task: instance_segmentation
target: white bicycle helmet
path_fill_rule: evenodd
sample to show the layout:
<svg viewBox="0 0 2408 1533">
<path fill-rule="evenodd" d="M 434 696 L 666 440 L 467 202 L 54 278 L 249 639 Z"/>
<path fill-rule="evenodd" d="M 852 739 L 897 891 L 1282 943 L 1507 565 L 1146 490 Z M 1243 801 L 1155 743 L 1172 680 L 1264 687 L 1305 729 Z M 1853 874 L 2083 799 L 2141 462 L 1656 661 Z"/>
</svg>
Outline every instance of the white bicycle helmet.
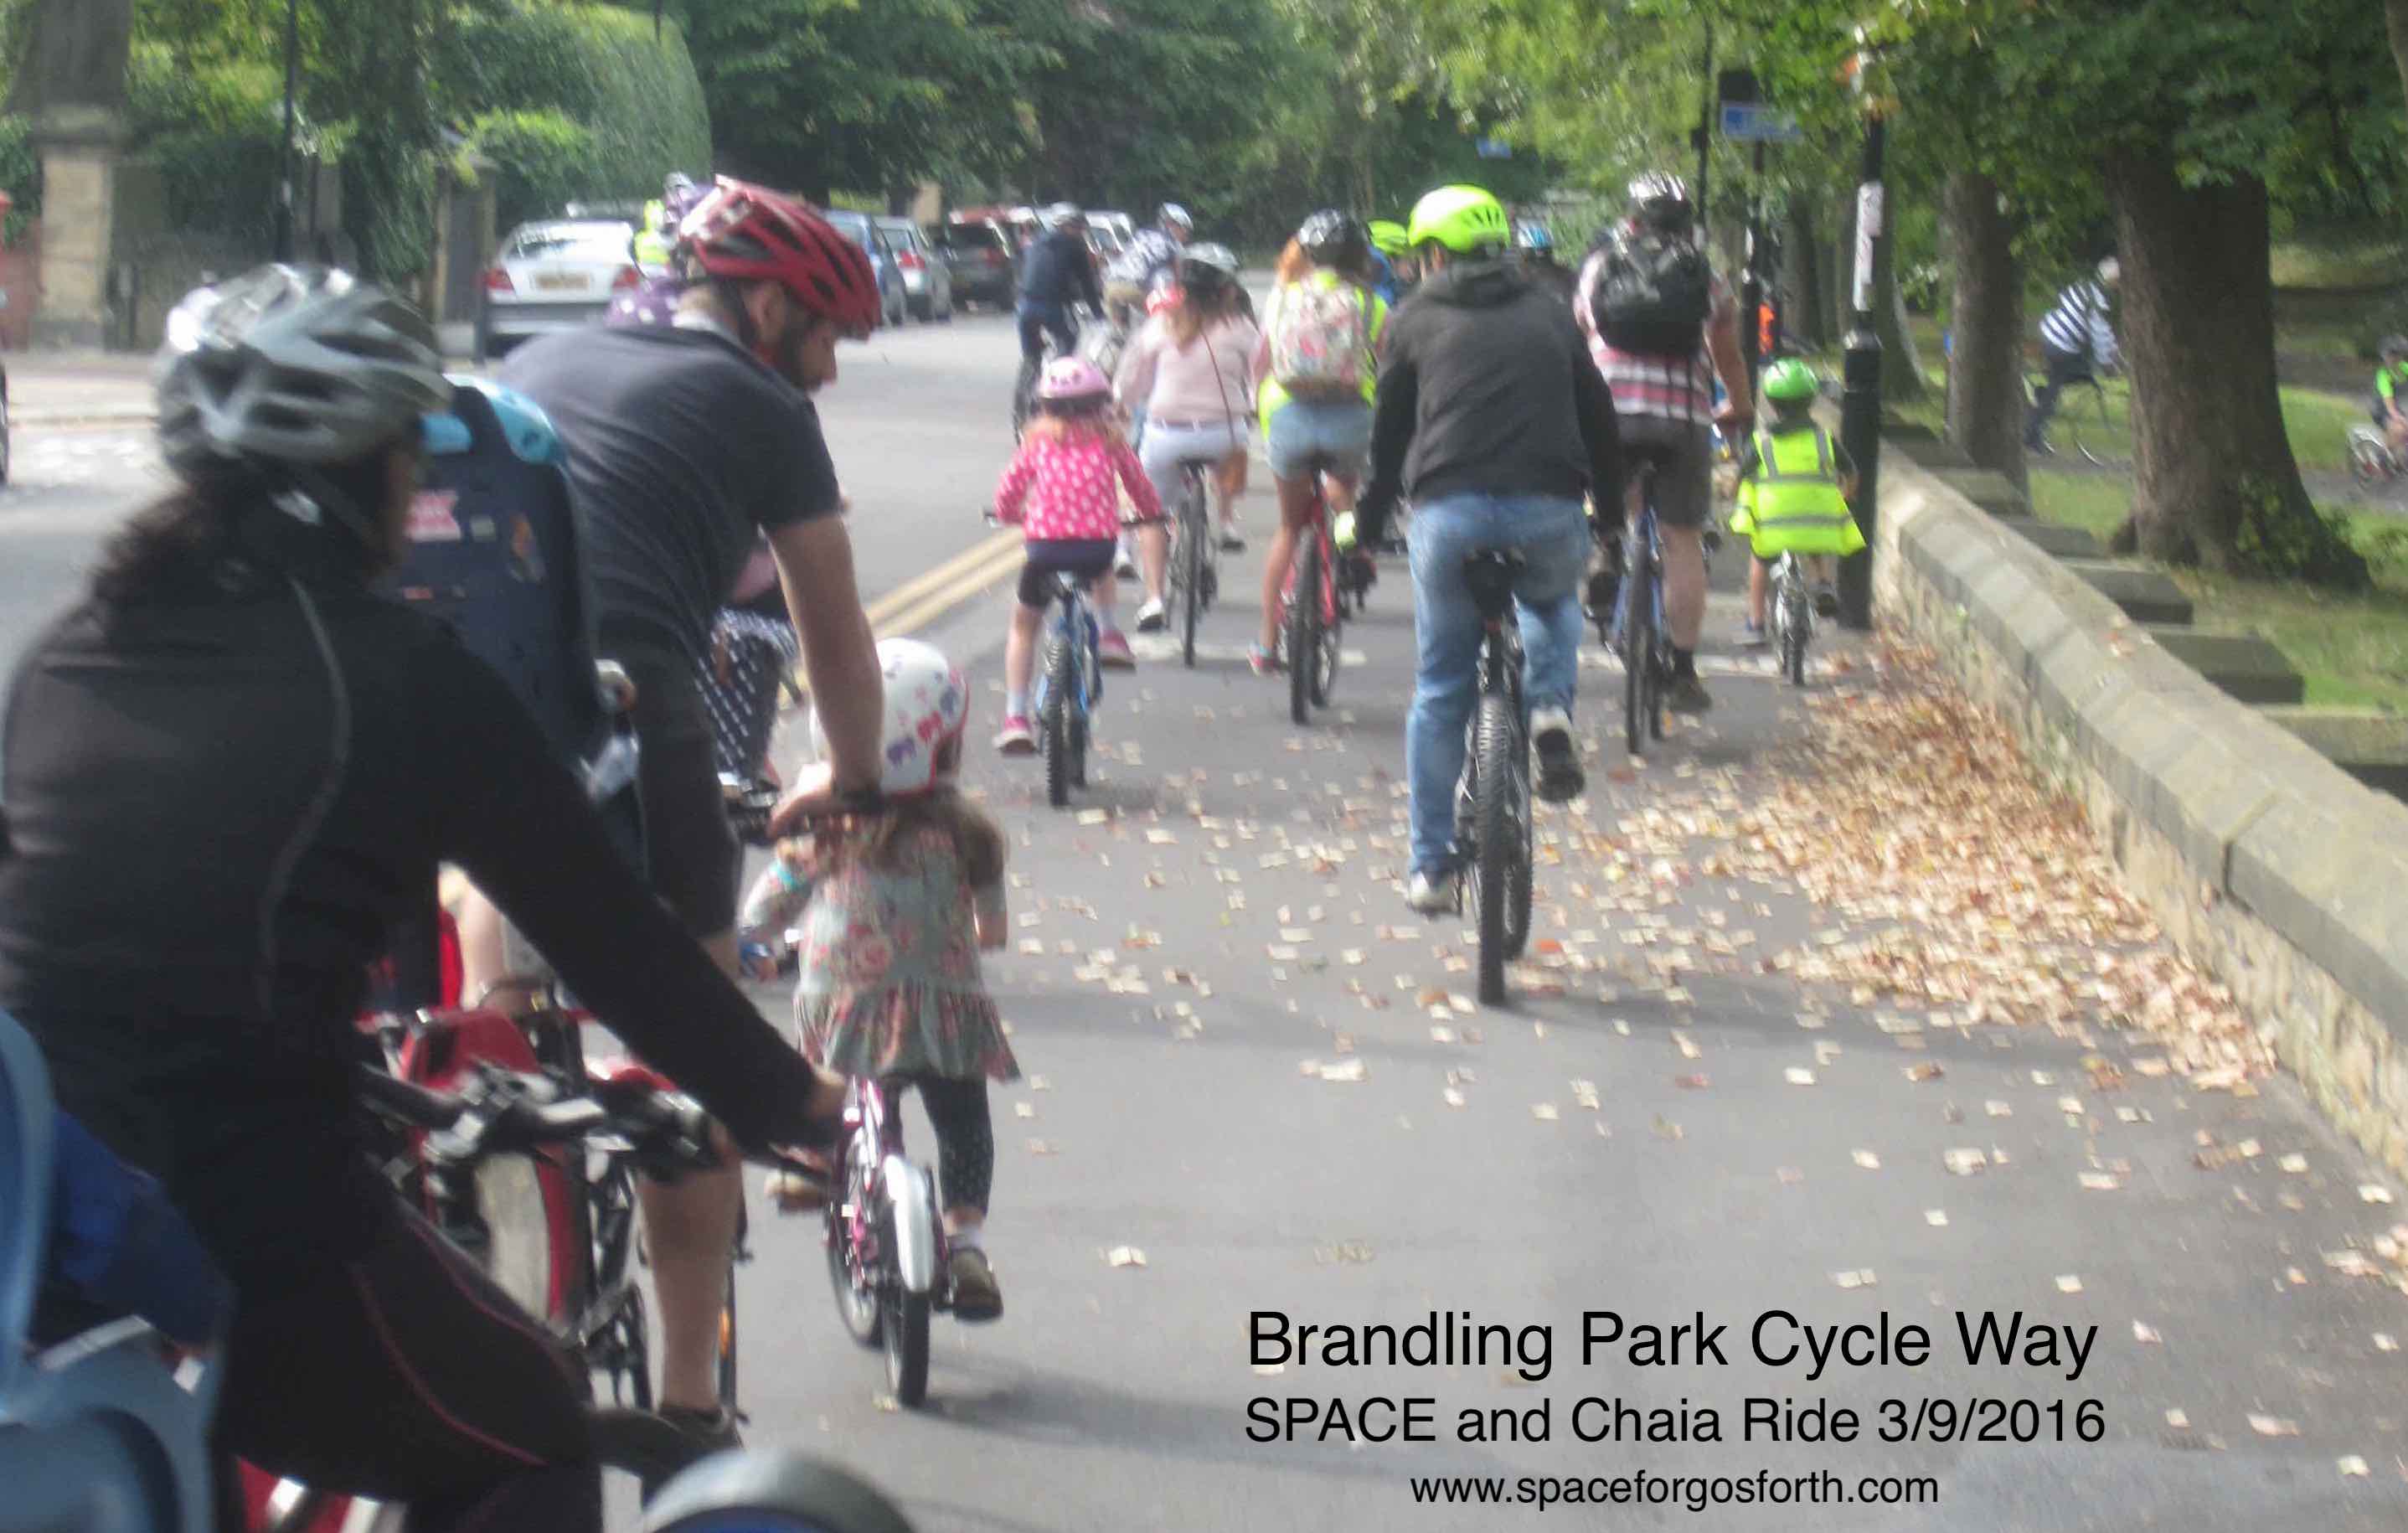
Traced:
<svg viewBox="0 0 2408 1533">
<path fill-rule="evenodd" d="M 186 478 L 202 478 L 226 466 L 323 468 L 355 462 L 411 430 L 423 413 L 447 408 L 452 399 L 433 329 L 411 305 L 343 271 L 314 266 L 267 265 L 187 295 L 166 320 L 165 343 L 154 365 L 158 437 L 166 464 Z"/>
<path fill-rule="evenodd" d="M 879 641 L 878 652 L 884 681 L 884 715 L 879 792 L 889 798 L 924 794 L 937 784 L 939 761 L 947 743 L 960 738 L 968 723 L 968 702 L 965 675 L 935 647 L 915 639 L 891 638 Z M 810 726 L 816 753 L 824 760 L 829 750 L 819 711 L 814 708 Z"/>
</svg>

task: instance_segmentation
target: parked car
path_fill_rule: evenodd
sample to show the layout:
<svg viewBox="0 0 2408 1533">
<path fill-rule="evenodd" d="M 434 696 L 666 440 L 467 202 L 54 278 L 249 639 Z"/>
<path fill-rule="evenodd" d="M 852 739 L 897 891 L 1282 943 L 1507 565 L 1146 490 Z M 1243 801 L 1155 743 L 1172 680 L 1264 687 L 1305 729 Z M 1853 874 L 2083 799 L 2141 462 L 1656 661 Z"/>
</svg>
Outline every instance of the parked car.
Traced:
<svg viewBox="0 0 2408 1533">
<path fill-rule="evenodd" d="M 1085 236 L 1091 252 L 1100 265 L 1108 265 L 1125 250 L 1125 243 L 1114 229 L 1106 224 L 1089 223 Z"/>
<path fill-rule="evenodd" d="M 902 273 L 910 310 L 922 321 L 951 320 L 953 311 L 952 278 L 944 263 L 936 255 L 922 229 L 909 218 L 886 217 L 875 221 Z"/>
<path fill-rule="evenodd" d="M 638 286 L 642 277 L 632 257 L 633 223 L 613 220 L 552 220 L 525 223 L 510 232 L 485 275 L 476 325 L 477 354 L 492 358 L 535 336 L 580 327 L 601 319 L 614 292 Z"/>
<path fill-rule="evenodd" d="M 935 227 L 936 251 L 949 274 L 952 298 L 960 303 L 982 302 L 1010 308 L 1016 297 L 1016 248 L 1002 224 L 989 220 L 968 221 L 949 221 Z"/>
<path fill-rule="evenodd" d="M 1100 227 L 1109 229 L 1114 236 L 1117 248 L 1125 250 L 1134 238 L 1136 231 L 1135 222 L 1128 213 L 1115 210 L 1095 210 L 1088 213 L 1088 221 L 1091 228 Z"/>
<path fill-rule="evenodd" d="M 829 222 L 857 243 L 871 259 L 882 298 L 882 324 L 901 325 L 908 311 L 909 299 L 903 270 L 876 222 L 869 215 L 847 210 L 830 210 L 825 215 Z"/>
</svg>

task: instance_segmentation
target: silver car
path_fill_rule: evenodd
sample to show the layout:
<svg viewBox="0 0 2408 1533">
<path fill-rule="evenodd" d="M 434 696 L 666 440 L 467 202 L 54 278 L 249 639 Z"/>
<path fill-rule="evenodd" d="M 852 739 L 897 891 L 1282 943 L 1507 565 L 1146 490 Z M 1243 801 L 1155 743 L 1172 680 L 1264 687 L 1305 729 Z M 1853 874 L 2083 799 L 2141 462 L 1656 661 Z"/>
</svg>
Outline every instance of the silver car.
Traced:
<svg viewBox="0 0 2408 1533">
<path fill-rule="evenodd" d="M 494 263 L 485 273 L 477 325 L 478 353 L 496 357 L 520 341 L 538 336 L 598 322 L 615 292 L 638 286 L 642 277 L 631 254 L 635 225 L 617 220 L 555 220 L 522 224 L 504 240 Z"/>
<path fill-rule="evenodd" d="M 909 310 L 921 321 L 951 320 L 953 314 L 952 274 L 919 225 L 905 217 L 881 217 L 875 221 L 903 277 Z"/>
</svg>

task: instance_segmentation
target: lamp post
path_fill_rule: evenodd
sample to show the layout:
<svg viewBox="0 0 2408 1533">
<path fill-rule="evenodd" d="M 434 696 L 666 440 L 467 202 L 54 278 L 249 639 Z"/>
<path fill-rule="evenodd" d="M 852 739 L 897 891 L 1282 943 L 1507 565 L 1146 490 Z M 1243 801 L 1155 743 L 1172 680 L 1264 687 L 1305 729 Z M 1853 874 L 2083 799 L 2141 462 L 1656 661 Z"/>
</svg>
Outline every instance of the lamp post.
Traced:
<svg viewBox="0 0 2408 1533">
<path fill-rule="evenodd" d="M 1876 502 L 1881 439 L 1883 355 L 1874 315 L 1874 246 L 1885 226 L 1884 169 L 1886 122 L 1883 103 L 1865 77 L 1872 59 L 1863 51 L 1855 60 L 1855 88 L 1866 95 L 1868 109 L 1857 204 L 1853 294 L 1853 325 L 1844 342 L 1842 441 L 1857 472 L 1859 481 L 1853 511 L 1869 546 L 1842 562 L 1839 583 L 1842 623 L 1855 630 L 1870 630 L 1872 625 L 1872 563 L 1878 511 Z"/>
<path fill-rule="evenodd" d="M 294 208 L 294 170 L 298 52 L 297 21 L 298 0 L 287 0 L 283 44 L 285 73 L 279 198 L 274 216 L 274 251 L 277 262 L 288 262 L 293 258 Z"/>
</svg>

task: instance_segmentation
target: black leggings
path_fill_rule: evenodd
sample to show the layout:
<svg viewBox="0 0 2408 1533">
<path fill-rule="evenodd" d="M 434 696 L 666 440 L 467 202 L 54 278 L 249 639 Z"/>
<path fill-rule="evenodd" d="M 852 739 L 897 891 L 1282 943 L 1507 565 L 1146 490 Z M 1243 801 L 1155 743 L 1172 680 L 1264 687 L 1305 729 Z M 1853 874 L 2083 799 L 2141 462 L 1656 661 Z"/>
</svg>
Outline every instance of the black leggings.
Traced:
<svg viewBox="0 0 2408 1533">
<path fill-rule="evenodd" d="M 970 1207 L 985 1214 L 992 1186 L 996 1150 L 985 1079 L 958 1080 L 915 1074 L 893 1083 L 916 1086 L 936 1134 L 943 1207 Z"/>
<path fill-rule="evenodd" d="M 221 1461 L 232 1456 L 315 1488 L 408 1504 L 410 1533 L 472 1528 L 595 1533 L 602 1527 L 600 1487 L 580 1379 L 567 1356 L 466 1256 L 398 1203 L 394 1219 L 370 1251 L 291 1291 L 242 1301 L 225 1345 L 225 1379 L 212 1439 Z M 229 1502 L 235 1476 L 222 1475 L 221 1529 L 244 1526 Z"/>
</svg>

